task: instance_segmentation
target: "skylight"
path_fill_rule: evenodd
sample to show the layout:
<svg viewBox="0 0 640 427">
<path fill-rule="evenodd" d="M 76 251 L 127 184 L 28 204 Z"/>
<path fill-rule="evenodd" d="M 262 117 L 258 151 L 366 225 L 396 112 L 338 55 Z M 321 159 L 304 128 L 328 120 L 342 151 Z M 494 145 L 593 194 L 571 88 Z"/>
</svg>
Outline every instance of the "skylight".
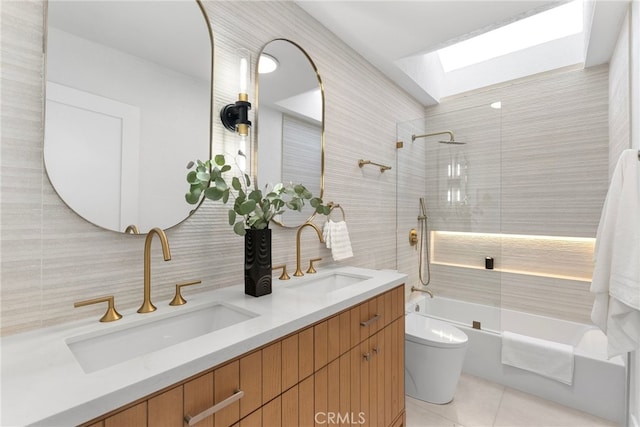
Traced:
<svg viewBox="0 0 640 427">
<path fill-rule="evenodd" d="M 531 16 L 442 49 L 437 51 L 445 73 L 454 70 L 551 41 L 582 32 L 583 28 L 583 0 L 574 0 L 557 7 Z"/>
</svg>

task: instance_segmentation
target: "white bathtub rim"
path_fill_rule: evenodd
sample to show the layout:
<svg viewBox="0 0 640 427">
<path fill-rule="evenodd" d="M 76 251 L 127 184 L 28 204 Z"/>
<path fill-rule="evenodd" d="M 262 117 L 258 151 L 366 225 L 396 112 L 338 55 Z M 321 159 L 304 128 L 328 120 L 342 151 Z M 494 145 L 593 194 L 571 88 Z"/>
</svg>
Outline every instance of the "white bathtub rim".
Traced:
<svg viewBox="0 0 640 427">
<path fill-rule="evenodd" d="M 559 322 L 573 328 L 577 331 L 581 331 L 581 335 L 570 342 L 564 342 L 546 337 L 541 334 L 531 334 L 531 336 L 574 346 L 574 355 L 593 359 L 626 367 L 626 362 L 622 356 L 616 356 L 609 359 L 607 353 L 607 339 L 604 333 L 593 324 L 587 324 L 530 313 L 497 307 L 487 306 L 481 304 L 457 300 L 445 297 L 435 297 L 436 300 L 440 299 L 446 303 L 463 304 L 472 306 L 477 310 L 487 309 L 500 310 L 500 320 L 507 316 L 524 315 L 536 321 L 547 322 L 552 321 Z M 471 325 L 463 322 L 426 313 L 427 296 L 418 299 L 414 298 L 405 305 L 405 313 L 416 313 L 415 307 L 419 305 L 420 309 L 417 314 L 426 316 L 453 324 L 455 326 L 467 329 L 472 329 Z M 500 336 L 505 327 L 501 323 L 500 330 L 482 327 L 480 331 Z M 516 328 L 505 328 L 511 332 L 523 333 Z"/>
</svg>

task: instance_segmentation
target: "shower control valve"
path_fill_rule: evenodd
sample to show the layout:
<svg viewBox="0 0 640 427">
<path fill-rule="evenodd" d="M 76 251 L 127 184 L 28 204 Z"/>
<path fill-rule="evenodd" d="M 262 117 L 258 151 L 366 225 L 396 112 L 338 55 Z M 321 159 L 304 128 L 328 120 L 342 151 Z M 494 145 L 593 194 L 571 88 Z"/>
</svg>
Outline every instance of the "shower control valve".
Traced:
<svg viewBox="0 0 640 427">
<path fill-rule="evenodd" d="M 415 246 L 418 242 L 418 234 L 416 230 L 415 229 L 411 229 L 410 231 L 409 238 L 409 242 L 411 246 Z"/>
</svg>

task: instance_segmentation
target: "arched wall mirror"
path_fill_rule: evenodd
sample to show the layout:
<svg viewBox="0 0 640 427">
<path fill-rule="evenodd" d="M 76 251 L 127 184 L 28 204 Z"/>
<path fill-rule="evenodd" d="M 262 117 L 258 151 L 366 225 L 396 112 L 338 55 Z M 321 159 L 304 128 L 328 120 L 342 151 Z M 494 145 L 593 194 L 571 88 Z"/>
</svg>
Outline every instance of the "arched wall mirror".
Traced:
<svg viewBox="0 0 640 427">
<path fill-rule="evenodd" d="M 87 221 L 106 229 L 122 232 L 130 225 L 135 225 L 142 234 L 154 227 L 168 228 L 181 222 L 191 214 L 193 208 L 184 201 L 186 163 L 192 159 L 211 157 L 211 119 L 213 56 L 213 36 L 202 5 L 194 0 L 169 1 L 77 1 L 49 0 L 48 7 L 44 160 L 47 173 L 57 193 L 68 206 Z"/>
<path fill-rule="evenodd" d="M 293 42 L 283 39 L 277 39 L 270 42 L 262 49 L 258 63 L 257 84 L 258 85 L 256 154 L 257 162 L 257 179 L 259 185 L 293 182 L 304 184 L 316 197 L 322 197 L 324 190 L 324 94 L 321 80 L 313 61 L 303 49 Z M 298 227 L 313 216 L 315 210 L 307 204 L 302 212 L 287 211 L 273 222 L 286 227 Z M 270 72 L 260 71 L 270 60 L 276 68 Z"/>
</svg>

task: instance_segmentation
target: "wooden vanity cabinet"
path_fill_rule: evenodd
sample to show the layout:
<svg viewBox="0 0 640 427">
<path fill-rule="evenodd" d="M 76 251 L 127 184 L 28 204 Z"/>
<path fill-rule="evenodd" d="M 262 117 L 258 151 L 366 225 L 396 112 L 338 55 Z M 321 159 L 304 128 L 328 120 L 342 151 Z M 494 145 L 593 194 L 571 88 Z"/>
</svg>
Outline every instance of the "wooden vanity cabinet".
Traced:
<svg viewBox="0 0 640 427">
<path fill-rule="evenodd" d="M 352 425 L 400 427 L 405 425 L 404 384 L 404 286 L 402 285 L 199 375 L 140 400 L 84 425 L 92 427 L 126 426 L 181 427 L 188 425 L 184 416 L 195 416 L 227 399 L 233 400 L 239 390 L 244 393 L 242 397 L 195 424 L 199 427 L 277 427 L 354 426 Z"/>
</svg>

